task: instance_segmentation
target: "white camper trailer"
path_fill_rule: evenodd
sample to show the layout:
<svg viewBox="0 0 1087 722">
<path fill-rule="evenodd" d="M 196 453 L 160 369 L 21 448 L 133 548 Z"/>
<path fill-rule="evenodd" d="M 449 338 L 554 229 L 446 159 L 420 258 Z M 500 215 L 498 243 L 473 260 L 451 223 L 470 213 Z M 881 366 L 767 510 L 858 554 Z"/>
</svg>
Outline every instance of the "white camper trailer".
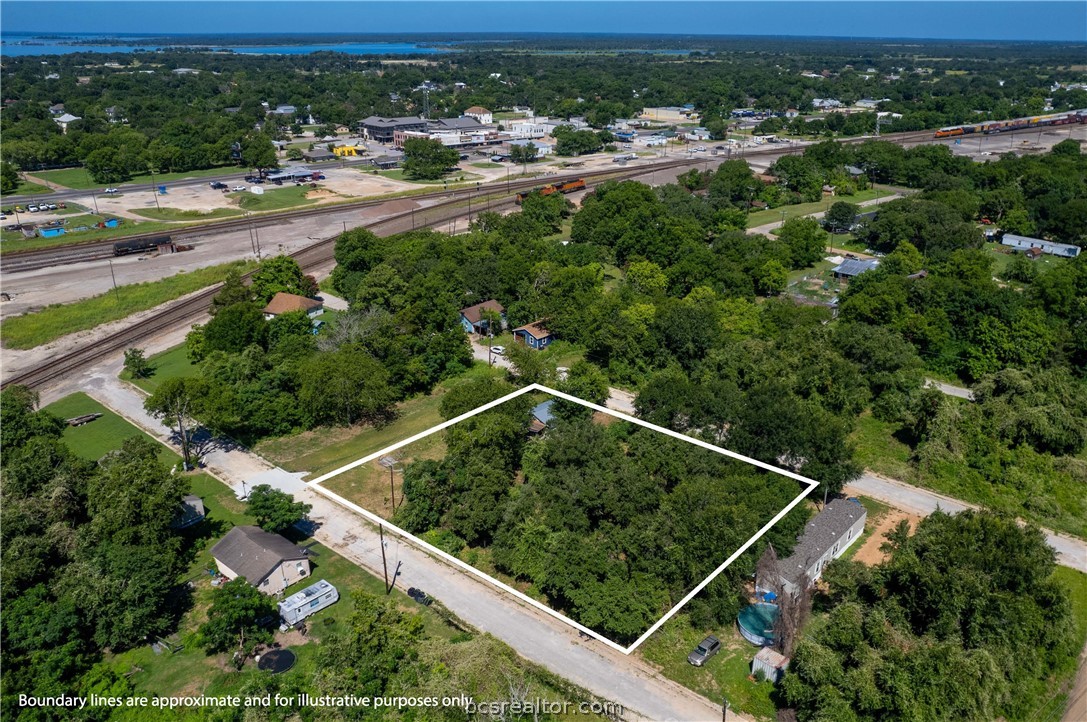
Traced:
<svg viewBox="0 0 1087 722">
<path fill-rule="evenodd" d="M 293 625 L 310 615 L 335 603 L 340 598 L 337 589 L 331 584 L 325 580 L 319 580 L 314 584 L 294 594 L 278 603 L 279 614 L 285 625 Z"/>
</svg>

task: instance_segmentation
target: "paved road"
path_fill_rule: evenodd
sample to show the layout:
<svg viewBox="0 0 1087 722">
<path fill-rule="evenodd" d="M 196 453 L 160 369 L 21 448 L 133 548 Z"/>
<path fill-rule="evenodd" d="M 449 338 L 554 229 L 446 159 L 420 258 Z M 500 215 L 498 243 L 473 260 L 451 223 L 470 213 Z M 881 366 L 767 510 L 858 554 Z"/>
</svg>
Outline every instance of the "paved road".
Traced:
<svg viewBox="0 0 1087 722">
<path fill-rule="evenodd" d="M 980 508 L 976 505 L 951 498 L 935 492 L 913 486 L 866 471 L 860 478 L 846 485 L 847 492 L 868 496 L 903 510 L 926 516 L 939 509 L 951 513 Z M 1044 529 L 1048 542 L 1057 552 L 1057 563 L 1087 573 L 1087 541 Z"/>
<path fill-rule="evenodd" d="M 603 699 L 614 701 L 627 709 L 624 719 L 675 720 L 682 722 L 703 722 L 720 718 L 720 706 L 663 677 L 639 658 L 614 652 L 598 642 L 581 641 L 574 629 L 402 541 L 387 535 L 386 553 L 393 568 L 401 568 L 396 584 L 402 588 L 415 586 L 426 590 L 465 622 L 506 642 L 527 659 L 545 667 Z M 364 520 L 313 490 L 298 475 L 276 467 L 243 448 L 209 442 L 203 457 L 207 470 L 241 495 L 256 484 L 267 483 L 313 505 L 310 518 L 319 524 L 316 539 L 380 577 L 382 566 L 379 536 Z M 168 430 L 143 410 L 143 394 L 115 377 L 121 361 L 114 358 L 81 386 L 87 393 L 167 445 L 177 448 Z"/>
<path fill-rule="evenodd" d="M 927 387 L 935 388 L 947 395 L 973 401 L 974 397 L 973 391 L 967 388 L 957 386 L 926 378 L 924 384 Z"/>
</svg>

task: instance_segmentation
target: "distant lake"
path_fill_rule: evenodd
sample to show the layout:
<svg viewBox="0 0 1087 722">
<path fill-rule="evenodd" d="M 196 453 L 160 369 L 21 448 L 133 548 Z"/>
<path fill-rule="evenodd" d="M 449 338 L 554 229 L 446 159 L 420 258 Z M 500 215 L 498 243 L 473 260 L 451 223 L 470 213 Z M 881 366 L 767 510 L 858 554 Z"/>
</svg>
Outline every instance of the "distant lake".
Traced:
<svg viewBox="0 0 1087 722">
<path fill-rule="evenodd" d="M 0 36 L 4 43 L 0 48 L 0 55 L 5 56 L 59 55 L 83 52 L 108 53 L 131 53 L 138 50 L 151 51 L 158 49 L 195 48 L 221 51 L 226 50 L 241 54 L 263 54 L 302 55 L 325 51 L 357 55 L 379 55 L 434 54 L 452 52 L 450 48 L 426 46 L 403 42 L 391 43 L 359 43 L 246 46 L 193 46 L 182 43 L 175 45 L 144 47 L 134 45 L 104 44 L 85 45 L 60 43 L 56 38 L 12 37 Z M 72 38 L 85 41 L 92 38 Z"/>
</svg>

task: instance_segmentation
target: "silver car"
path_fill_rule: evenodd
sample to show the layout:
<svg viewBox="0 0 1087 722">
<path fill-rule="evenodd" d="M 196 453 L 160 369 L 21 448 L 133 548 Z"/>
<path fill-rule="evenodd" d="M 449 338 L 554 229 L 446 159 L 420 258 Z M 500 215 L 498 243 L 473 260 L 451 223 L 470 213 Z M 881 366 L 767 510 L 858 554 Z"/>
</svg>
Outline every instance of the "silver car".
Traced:
<svg viewBox="0 0 1087 722">
<path fill-rule="evenodd" d="M 719 640 L 713 635 L 708 635 L 688 656 L 687 661 L 691 664 L 699 667 L 703 665 L 706 661 L 720 650 L 721 644 Z"/>
</svg>

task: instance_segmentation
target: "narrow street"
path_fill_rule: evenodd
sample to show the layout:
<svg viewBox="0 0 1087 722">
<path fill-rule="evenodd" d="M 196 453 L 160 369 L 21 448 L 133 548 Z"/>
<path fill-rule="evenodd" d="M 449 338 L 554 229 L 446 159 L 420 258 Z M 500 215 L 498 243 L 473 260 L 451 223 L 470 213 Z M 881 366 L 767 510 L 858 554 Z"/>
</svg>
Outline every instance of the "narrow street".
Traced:
<svg viewBox="0 0 1087 722">
<path fill-rule="evenodd" d="M 395 583 L 404 589 L 412 585 L 426 590 L 467 623 L 504 641 L 528 660 L 541 665 L 603 699 L 616 702 L 628 710 L 627 719 L 672 720 L 695 722 L 720 718 L 720 706 L 663 677 L 637 657 L 614 652 L 598 642 L 580 640 L 574 629 L 429 555 L 405 541 L 387 535 L 386 552 L 394 569 L 400 569 Z M 319 525 L 314 538 L 379 577 L 383 573 L 378 532 L 358 516 L 312 490 L 301 480 L 302 474 L 294 474 L 274 466 L 238 445 L 209 443 L 203 457 L 207 471 L 228 485 L 240 496 L 257 484 L 267 483 L 314 506 L 309 518 Z M 95 384 L 84 391 L 169 447 L 178 448 L 169 430 L 143 410 L 143 393 L 107 373 L 97 376 Z M 730 719 L 747 719 L 732 712 Z"/>
</svg>

